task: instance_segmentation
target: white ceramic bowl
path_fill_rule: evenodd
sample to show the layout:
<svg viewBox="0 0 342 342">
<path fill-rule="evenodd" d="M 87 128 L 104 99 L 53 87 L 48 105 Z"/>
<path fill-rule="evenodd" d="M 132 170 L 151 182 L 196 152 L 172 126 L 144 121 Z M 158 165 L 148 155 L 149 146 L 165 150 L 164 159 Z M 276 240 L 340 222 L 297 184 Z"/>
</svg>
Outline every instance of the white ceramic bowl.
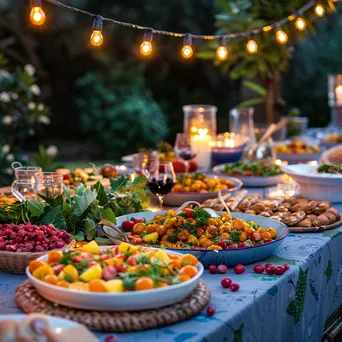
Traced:
<svg viewBox="0 0 342 342">
<path fill-rule="evenodd" d="M 88 310 L 107 311 L 130 311 L 152 309 L 170 305 L 181 301 L 190 295 L 195 288 L 203 272 L 203 265 L 198 263 L 197 268 L 199 272 L 197 275 L 188 281 L 178 284 L 166 287 L 143 291 L 138 291 L 115 293 L 107 293 L 78 291 L 48 284 L 35 278 L 27 268 L 26 273 L 28 277 L 39 293 L 44 298 L 54 303 L 70 307 Z M 48 256 L 46 255 L 38 259 L 46 261 Z M 104 246 L 100 249 L 105 249 L 109 247 Z M 173 254 L 179 254 L 181 253 L 170 252 Z"/>
<path fill-rule="evenodd" d="M 272 186 L 277 184 L 283 181 L 283 174 L 278 174 L 280 175 L 270 176 L 264 176 L 266 177 L 261 176 L 257 177 L 258 176 L 252 176 L 250 177 L 237 175 L 233 177 L 235 177 L 241 180 L 244 186 L 249 187 L 263 187 Z M 216 166 L 212 169 L 214 173 L 218 175 L 219 176 L 224 176 L 225 174 L 221 172 L 224 170 L 226 164 L 221 164 Z"/>
<path fill-rule="evenodd" d="M 335 203 L 342 203 L 342 175 L 331 174 L 323 173 L 317 173 L 317 167 L 319 166 L 315 166 L 304 164 L 298 165 L 289 165 L 282 168 L 283 172 L 289 175 L 299 184 L 301 196 L 308 198 L 311 200 L 324 201 L 329 201 Z"/>
<path fill-rule="evenodd" d="M 194 201 L 202 203 L 206 200 L 211 198 L 215 198 L 218 196 L 218 192 L 206 192 L 202 193 L 198 192 L 172 192 L 166 195 L 164 199 L 164 203 L 171 206 L 179 206 L 186 202 L 190 201 Z M 228 190 L 222 191 L 223 195 L 230 192 L 233 192 L 241 188 L 243 184 L 241 180 L 233 177 L 225 176 L 219 176 L 221 177 L 216 176 L 212 178 L 222 178 L 230 180 L 234 183 L 234 187 Z"/>
<path fill-rule="evenodd" d="M 222 264 L 231 267 L 235 266 L 237 264 L 248 264 L 262 260 L 272 255 L 282 244 L 289 231 L 286 225 L 278 221 L 261 216 L 252 215 L 240 213 L 232 213 L 233 217 L 255 222 L 259 225 L 265 228 L 273 227 L 277 232 L 276 237 L 277 239 L 269 243 L 237 249 L 226 249 L 218 251 L 203 250 L 197 249 L 173 249 L 165 248 L 173 253 L 176 252 L 184 254 L 189 253 L 195 255 L 206 268 L 213 264 L 217 265 Z M 117 224 L 119 228 L 124 220 L 128 220 L 132 217 L 137 218 L 144 218 L 149 222 L 156 214 L 165 213 L 165 211 L 160 212 L 143 212 L 121 216 L 117 218 Z M 117 233 L 112 235 L 113 231 L 109 228 L 104 226 L 103 230 L 108 237 L 112 239 L 115 243 L 120 241 Z"/>
</svg>

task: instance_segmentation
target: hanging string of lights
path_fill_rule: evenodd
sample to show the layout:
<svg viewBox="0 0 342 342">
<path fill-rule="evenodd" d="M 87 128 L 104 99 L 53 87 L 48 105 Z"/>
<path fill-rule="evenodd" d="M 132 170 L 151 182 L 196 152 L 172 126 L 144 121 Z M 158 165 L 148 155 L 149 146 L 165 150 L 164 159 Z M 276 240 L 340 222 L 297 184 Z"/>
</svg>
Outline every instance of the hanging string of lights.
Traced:
<svg viewBox="0 0 342 342">
<path fill-rule="evenodd" d="M 278 43 L 282 44 L 286 44 L 288 40 L 288 35 L 282 29 L 282 25 L 294 20 L 294 24 L 297 30 L 304 31 L 307 25 L 305 20 L 301 15 L 313 7 L 314 14 L 319 18 L 323 17 L 325 13 L 325 9 L 318 0 L 312 0 L 304 6 L 291 15 L 265 27 L 254 29 L 249 31 L 222 35 L 199 35 L 188 33 L 179 33 L 161 30 L 156 29 L 119 21 L 114 19 L 103 17 L 75 7 L 67 5 L 57 0 L 45 0 L 46 2 L 84 14 L 92 16 L 93 20 L 93 32 L 90 38 L 91 45 L 100 46 L 104 40 L 102 32 L 103 21 L 107 21 L 121 26 L 128 27 L 144 31 L 144 36 L 142 44 L 140 46 L 140 53 L 145 56 L 151 55 L 153 49 L 152 44 L 153 35 L 157 34 L 180 38 L 183 38 L 183 46 L 181 50 L 181 55 L 186 59 L 192 58 L 193 54 L 192 39 L 213 40 L 218 40 L 218 47 L 216 53 L 216 58 L 222 61 L 228 58 L 227 40 L 239 38 L 247 38 L 246 51 L 252 54 L 258 53 L 258 47 L 257 43 L 252 37 L 263 32 L 275 31 L 275 38 Z M 31 9 L 30 16 L 31 23 L 38 26 L 43 25 L 46 20 L 46 16 L 42 8 L 42 0 L 30 0 Z M 338 0 L 330 0 L 334 2 L 338 2 Z"/>
</svg>

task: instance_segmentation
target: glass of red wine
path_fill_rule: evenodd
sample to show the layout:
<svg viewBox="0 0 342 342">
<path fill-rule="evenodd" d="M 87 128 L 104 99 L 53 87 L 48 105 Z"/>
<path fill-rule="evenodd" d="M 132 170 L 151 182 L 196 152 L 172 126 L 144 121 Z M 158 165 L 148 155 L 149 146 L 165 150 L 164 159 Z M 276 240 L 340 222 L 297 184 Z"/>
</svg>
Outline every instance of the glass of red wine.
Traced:
<svg viewBox="0 0 342 342">
<path fill-rule="evenodd" d="M 197 153 L 193 150 L 191 142 L 191 136 L 188 134 L 182 133 L 178 133 L 176 137 L 176 141 L 175 143 L 174 150 L 176 155 L 184 160 L 185 168 L 185 173 L 188 173 L 189 167 L 189 161 L 195 157 Z"/>
<path fill-rule="evenodd" d="M 158 197 L 160 203 L 161 211 L 163 207 L 163 202 L 164 196 L 168 194 L 172 189 L 174 185 L 176 180 L 176 176 L 171 162 L 155 162 L 150 165 L 149 173 L 149 177 L 147 182 L 147 186 L 152 193 Z"/>
</svg>

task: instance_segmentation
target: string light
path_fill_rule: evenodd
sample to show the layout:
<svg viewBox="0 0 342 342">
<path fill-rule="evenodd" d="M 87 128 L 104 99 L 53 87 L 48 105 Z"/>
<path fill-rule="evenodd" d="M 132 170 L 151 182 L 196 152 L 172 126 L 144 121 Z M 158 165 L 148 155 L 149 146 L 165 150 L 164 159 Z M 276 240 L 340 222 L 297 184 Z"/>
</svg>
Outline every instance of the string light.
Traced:
<svg viewBox="0 0 342 342">
<path fill-rule="evenodd" d="M 258 46 L 255 40 L 251 39 L 247 42 L 246 47 L 246 49 L 248 53 L 252 54 L 256 54 L 258 51 Z"/>
<path fill-rule="evenodd" d="M 325 13 L 325 9 L 324 8 L 321 4 L 317 4 L 314 9 L 314 14 L 315 12 L 316 16 L 321 17 L 323 17 Z"/>
<path fill-rule="evenodd" d="M 285 44 L 288 40 L 288 35 L 281 29 L 280 25 L 279 25 L 276 30 L 276 38 L 277 42 L 281 44 Z"/>
<path fill-rule="evenodd" d="M 295 24 L 296 28 L 300 31 L 304 31 L 306 28 L 306 22 L 302 17 L 298 17 L 295 22 Z"/>
<path fill-rule="evenodd" d="M 192 38 L 191 34 L 185 34 L 184 37 L 184 43 L 181 52 L 182 56 L 187 59 L 191 58 L 193 55 L 192 42 Z"/>
<path fill-rule="evenodd" d="M 96 15 L 94 16 L 93 27 L 93 32 L 90 38 L 91 44 L 95 46 L 99 46 L 103 43 L 102 28 L 102 16 L 98 15 Z"/>
<path fill-rule="evenodd" d="M 41 7 L 41 0 L 30 0 L 31 10 L 30 15 L 30 19 L 31 23 L 38 26 L 43 25 L 46 20 L 46 16 L 44 12 Z"/>
<path fill-rule="evenodd" d="M 152 51 L 152 46 L 153 32 L 150 28 L 150 30 L 146 30 L 144 34 L 144 39 L 141 45 L 140 46 L 140 51 L 142 55 L 146 56 L 150 55 Z"/>
<path fill-rule="evenodd" d="M 221 36 L 219 40 L 219 46 L 216 52 L 216 58 L 222 61 L 226 60 L 228 57 L 228 51 L 226 45 L 226 41 L 225 37 Z"/>
</svg>

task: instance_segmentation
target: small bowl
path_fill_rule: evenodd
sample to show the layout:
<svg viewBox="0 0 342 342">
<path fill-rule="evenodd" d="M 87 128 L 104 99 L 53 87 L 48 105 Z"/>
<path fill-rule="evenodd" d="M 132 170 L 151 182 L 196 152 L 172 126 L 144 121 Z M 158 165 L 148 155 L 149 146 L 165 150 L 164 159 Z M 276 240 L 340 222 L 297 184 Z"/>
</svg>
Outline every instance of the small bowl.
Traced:
<svg viewBox="0 0 342 342">
<path fill-rule="evenodd" d="M 184 203 L 190 201 L 194 201 L 202 203 L 206 200 L 211 198 L 215 198 L 218 196 L 218 192 L 178 192 L 174 191 L 176 192 L 171 192 L 167 195 L 166 195 L 164 199 L 164 203 L 171 206 L 180 206 Z M 226 176 L 216 177 L 217 178 L 222 178 L 230 180 L 234 183 L 234 187 L 224 191 L 222 191 L 222 195 L 239 190 L 243 185 L 242 181 L 236 178 Z"/>
</svg>

